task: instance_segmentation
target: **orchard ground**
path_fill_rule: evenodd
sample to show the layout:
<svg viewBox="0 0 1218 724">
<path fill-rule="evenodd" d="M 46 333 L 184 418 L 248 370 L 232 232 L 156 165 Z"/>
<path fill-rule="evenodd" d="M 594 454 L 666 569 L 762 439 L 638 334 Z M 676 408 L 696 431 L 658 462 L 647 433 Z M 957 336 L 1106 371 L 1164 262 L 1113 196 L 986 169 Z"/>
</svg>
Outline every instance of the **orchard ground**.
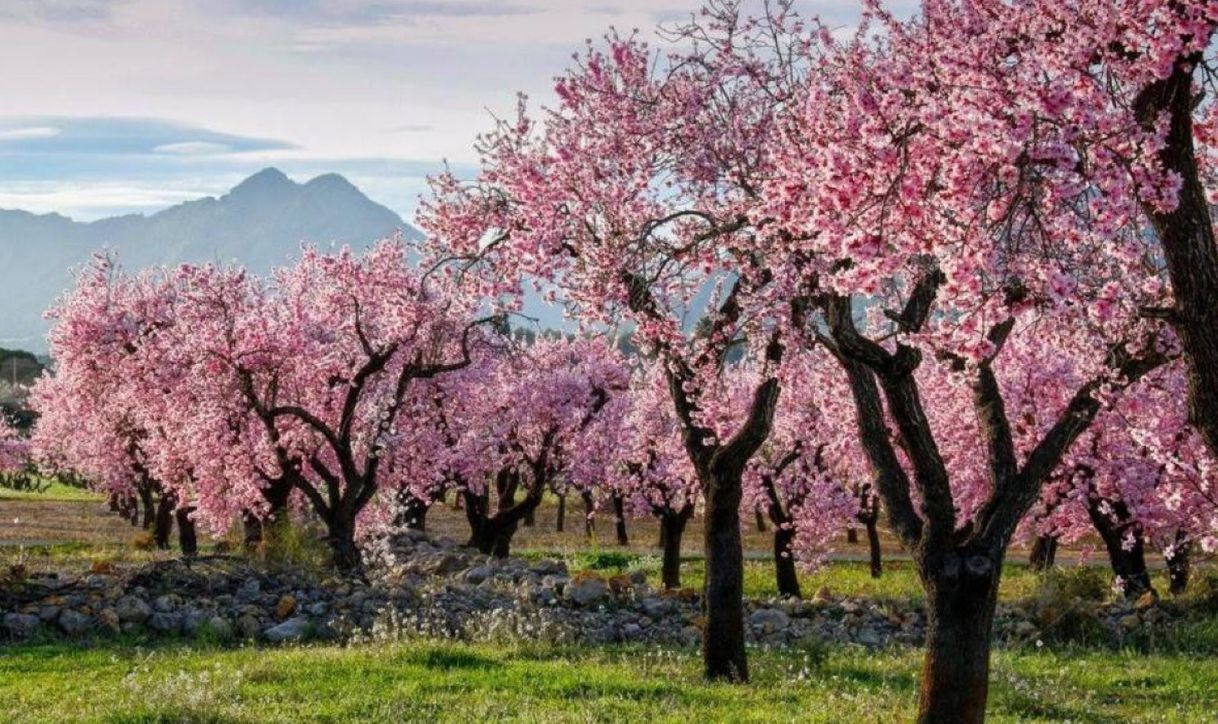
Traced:
<svg viewBox="0 0 1218 724">
<path fill-rule="evenodd" d="M 99 637 L 73 642 L 46 638 L 0 648 L 0 699 L 6 702 L 5 719 L 16 721 L 131 721 L 462 720 L 597 721 L 608 720 L 903 721 L 915 703 L 922 649 L 898 645 L 871 651 L 851 644 L 752 649 L 753 682 L 745 687 L 702 683 L 699 655 L 693 649 L 620 646 L 571 647 L 510 641 L 472 644 L 424 638 L 345 645 L 223 646 L 204 640 L 164 642 L 135 637 Z M 1218 710 L 1218 608 L 1206 616 L 1192 618 L 1161 636 L 1123 648 L 1084 640 L 999 647 L 995 653 L 990 714 L 993 721 L 1213 721 Z M 99 499 L 55 485 L 41 494 L 0 492 L 0 556 L 5 568 L 20 561 L 31 570 L 79 570 L 96 562 L 136 565 L 174 555 L 132 547 L 139 532 L 107 512 Z M 569 500 L 565 533 L 555 533 L 555 503 L 550 499 L 514 541 L 517 552 L 529 558 L 560 554 L 572 569 L 641 570 L 658 579 L 657 530 L 649 521 L 630 521 L 631 547 L 616 546 L 611 519 L 598 518 L 593 539 L 584 536 L 582 506 Z M 845 543 L 838 546 L 843 558 L 800 576 L 806 596 L 825 586 L 837 595 L 917 601 L 922 591 L 911 569 L 885 538 L 885 574 L 878 582 L 868 576 L 864 546 Z M 775 593 L 772 565 L 765 557 L 770 537 L 749 526 L 746 596 L 767 598 Z M 1020 564 L 1026 554 L 1016 550 L 1004 575 L 1002 599 L 1011 601 L 1037 595 L 1042 579 Z M 463 512 L 442 506 L 433 510 L 427 523 L 434 534 L 464 538 Z M 686 536 L 685 586 L 700 585 L 699 530 L 695 520 Z M 1199 565 L 1190 597 L 1216 596 L 1206 580 L 1216 572 L 1209 562 Z M 1065 553 L 1066 568 L 1077 566 L 1077 552 Z M 1160 570 L 1155 585 L 1167 590 Z"/>
</svg>

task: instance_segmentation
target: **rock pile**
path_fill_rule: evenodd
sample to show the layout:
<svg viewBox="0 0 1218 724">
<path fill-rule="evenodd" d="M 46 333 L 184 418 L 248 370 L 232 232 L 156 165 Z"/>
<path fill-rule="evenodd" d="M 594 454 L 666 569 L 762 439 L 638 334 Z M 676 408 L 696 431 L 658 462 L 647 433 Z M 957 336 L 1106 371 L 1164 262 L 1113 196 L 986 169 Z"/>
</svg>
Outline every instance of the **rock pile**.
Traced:
<svg viewBox="0 0 1218 724">
<path fill-rule="evenodd" d="M 446 540 L 412 531 L 382 539 L 370 552 L 367 578 L 339 578 L 301 570 L 260 568 L 243 559 L 220 556 L 152 564 L 134 572 L 107 571 L 76 578 L 45 574 L 6 584 L 0 594 L 0 639 L 17 640 L 51 634 L 70 636 L 119 633 L 284 643 L 312 639 L 345 640 L 422 635 L 476 640 L 521 639 L 568 643 L 641 642 L 682 646 L 697 645 L 703 623 L 698 592 L 688 589 L 665 591 L 653 589 L 642 572 L 608 577 L 586 571 L 572 575 L 562 560 L 492 559 Z M 874 648 L 896 643 L 919 644 L 925 635 L 925 615 L 919 606 L 908 603 L 837 597 L 824 588 L 808 600 L 781 599 L 749 601 L 746 605 L 747 632 L 754 643 L 778 647 L 812 641 L 856 644 Z M 1082 607 L 1065 614 L 1034 605 L 1000 606 L 996 626 L 1000 640 L 1029 642 L 1055 630 L 1063 616 L 1079 617 Z M 1085 616 L 1100 631 L 1119 636 L 1134 628 L 1164 623 L 1174 615 L 1166 606 L 1143 604 L 1087 607 Z"/>
</svg>

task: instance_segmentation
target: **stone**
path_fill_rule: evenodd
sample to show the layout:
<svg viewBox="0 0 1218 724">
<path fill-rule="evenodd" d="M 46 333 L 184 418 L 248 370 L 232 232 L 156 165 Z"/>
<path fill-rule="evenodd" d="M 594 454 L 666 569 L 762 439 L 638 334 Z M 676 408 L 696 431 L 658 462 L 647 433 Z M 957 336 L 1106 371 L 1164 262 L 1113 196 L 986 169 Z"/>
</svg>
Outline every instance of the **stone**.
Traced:
<svg viewBox="0 0 1218 724">
<path fill-rule="evenodd" d="M 445 553 L 429 562 L 424 568 L 424 572 L 439 576 L 449 575 L 464 570 L 467 566 L 467 560 L 462 556 L 452 553 Z"/>
<path fill-rule="evenodd" d="M 856 641 L 862 645 L 874 648 L 882 645 L 883 641 L 878 631 L 870 626 L 863 626 L 858 631 L 855 637 Z"/>
<path fill-rule="evenodd" d="M 237 619 L 237 630 L 246 638 L 254 638 L 261 631 L 262 627 L 261 623 L 257 617 L 251 614 L 244 614 Z"/>
<path fill-rule="evenodd" d="M 176 634 L 182 631 L 183 616 L 179 613 L 175 612 L 161 612 L 159 611 L 152 614 L 146 622 L 147 627 L 154 631 L 165 634 Z"/>
<path fill-rule="evenodd" d="M 630 622 L 622 626 L 622 638 L 626 641 L 636 641 L 642 636 L 642 628 L 638 623 Z"/>
<path fill-rule="evenodd" d="M 232 638 L 234 633 L 233 627 L 228 620 L 221 616 L 213 616 L 207 622 L 207 631 L 218 640 L 222 641 L 226 641 Z"/>
<path fill-rule="evenodd" d="M 305 612 L 314 616 L 321 616 L 328 612 L 329 608 L 329 604 L 323 600 L 306 605 L 304 608 Z"/>
<path fill-rule="evenodd" d="M 153 607 L 156 611 L 166 613 L 176 611 L 179 606 L 181 601 L 180 597 L 175 594 L 168 594 L 157 597 L 154 601 Z"/>
<path fill-rule="evenodd" d="M 54 621 L 59 615 L 62 609 L 59 605 L 43 605 L 38 610 L 37 616 L 44 622 L 50 623 Z"/>
<path fill-rule="evenodd" d="M 529 570 L 540 576 L 554 575 L 557 576 L 568 576 L 568 569 L 565 561 L 554 559 L 543 559 L 530 566 Z"/>
<path fill-rule="evenodd" d="M 1135 601 L 1134 606 L 1135 610 L 1144 611 L 1153 607 L 1158 603 L 1158 595 L 1152 590 L 1147 590 Z"/>
<path fill-rule="evenodd" d="M 564 587 L 563 597 L 581 606 L 589 606 L 603 601 L 609 594 L 609 585 L 601 578 L 592 576 L 576 577 Z"/>
<path fill-rule="evenodd" d="M 39 628 L 42 622 L 38 616 L 30 614 L 14 613 L 8 613 L 3 618 L 3 626 L 5 631 L 8 636 L 14 639 L 26 639 L 33 635 Z"/>
<path fill-rule="evenodd" d="M 487 565 L 479 565 L 466 570 L 463 577 L 466 582 L 476 585 L 481 583 L 489 578 L 492 574 L 492 570 Z"/>
<path fill-rule="evenodd" d="M 263 632 L 263 636 L 272 643 L 279 643 L 303 640 L 308 634 L 310 630 L 310 623 L 308 617 L 295 617 L 267 629 Z"/>
<path fill-rule="evenodd" d="M 639 600 L 639 607 L 646 615 L 652 618 L 659 618 L 675 612 L 678 608 L 677 602 L 672 599 L 652 596 Z"/>
<path fill-rule="evenodd" d="M 121 621 L 116 611 L 112 608 L 105 608 L 98 612 L 96 617 L 99 625 L 103 628 L 111 632 L 116 634 L 121 631 Z"/>
<path fill-rule="evenodd" d="M 114 582 L 114 576 L 107 574 L 102 574 L 98 573 L 87 576 L 85 580 L 86 587 L 97 590 L 107 588 Z"/>
<path fill-rule="evenodd" d="M 285 620 L 295 612 L 297 608 L 297 600 L 292 594 L 284 594 L 279 599 L 275 608 L 275 617 L 279 620 Z"/>
<path fill-rule="evenodd" d="M 57 620 L 57 625 L 62 632 L 70 636 L 75 636 L 80 635 L 88 631 L 93 625 L 94 621 L 92 617 L 72 609 L 64 609 L 60 614 Z"/>
<path fill-rule="evenodd" d="M 1131 631 L 1137 629 L 1141 623 L 1139 616 L 1135 614 L 1128 614 L 1120 618 L 1118 622 L 1121 627 L 1127 631 Z"/>
<path fill-rule="evenodd" d="M 152 613 L 152 609 L 144 600 L 135 596 L 128 595 L 120 598 L 115 602 L 114 609 L 121 621 L 126 622 L 143 623 Z"/>
<path fill-rule="evenodd" d="M 201 610 L 197 608 L 191 608 L 183 613 L 182 625 L 182 629 L 185 634 L 189 636 L 194 635 L 204 627 L 213 615 L 207 611 Z"/>
<path fill-rule="evenodd" d="M 786 629 L 790 624 L 790 618 L 779 609 L 769 608 L 762 608 L 755 611 L 749 616 L 749 624 L 768 633 Z"/>
<path fill-rule="evenodd" d="M 260 582 L 256 579 L 249 579 L 242 584 L 238 589 L 236 593 L 236 597 L 238 601 L 247 602 L 256 599 L 261 592 L 261 587 Z"/>
</svg>

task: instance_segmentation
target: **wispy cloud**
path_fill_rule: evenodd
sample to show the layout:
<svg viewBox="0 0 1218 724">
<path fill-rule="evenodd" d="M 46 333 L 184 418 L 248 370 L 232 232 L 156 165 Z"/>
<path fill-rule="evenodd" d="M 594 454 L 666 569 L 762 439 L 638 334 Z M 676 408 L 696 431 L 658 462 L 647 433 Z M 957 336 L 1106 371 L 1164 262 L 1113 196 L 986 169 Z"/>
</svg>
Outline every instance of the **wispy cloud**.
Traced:
<svg viewBox="0 0 1218 724">
<path fill-rule="evenodd" d="M 59 135 L 62 132 L 57 128 L 46 126 L 36 126 L 32 127 L 15 128 L 0 130 L 0 142 L 6 141 L 21 140 L 39 138 L 47 138 Z"/>
</svg>

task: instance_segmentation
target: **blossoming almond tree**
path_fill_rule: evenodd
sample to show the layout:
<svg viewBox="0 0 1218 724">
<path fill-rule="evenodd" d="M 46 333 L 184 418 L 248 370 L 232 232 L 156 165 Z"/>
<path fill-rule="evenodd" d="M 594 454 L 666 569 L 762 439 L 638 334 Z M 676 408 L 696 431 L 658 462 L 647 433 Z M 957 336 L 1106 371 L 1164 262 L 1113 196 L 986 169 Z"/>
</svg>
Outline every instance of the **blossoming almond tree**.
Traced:
<svg viewBox="0 0 1218 724">
<path fill-rule="evenodd" d="M 1094 114 L 1095 88 L 1060 87 L 1044 80 L 1042 68 L 1024 66 L 1026 47 L 1054 28 L 1029 4 L 935 2 L 907 23 L 895 21 L 873 3 L 855 39 L 841 43 L 822 32 L 823 59 L 810 77 L 802 109 L 790 116 L 778 172 L 764 189 L 765 203 L 757 213 L 776 220 L 774 242 L 815 262 L 795 272 L 814 275 L 824 293 L 822 339 L 838 357 L 854 394 L 860 435 L 893 531 L 913 556 L 929 601 L 928 637 L 919 712 L 921 721 L 979 721 L 984 719 L 991 626 L 998 580 L 1008 542 L 1047 478 L 1102 407 L 1104 397 L 1161 364 L 1172 349 L 1153 323 L 1137 321 L 1137 306 L 1162 302 L 1164 289 L 1139 223 L 1139 197 L 1154 205 L 1169 204 L 1173 184 L 1154 169 L 1153 135 L 1117 113 L 1081 129 L 1071 114 Z M 1005 376 L 1021 368 L 1064 369 L 1077 380 L 1061 406 L 1038 418 L 1017 417 L 1007 406 Z M 927 387 L 956 388 L 973 410 L 975 436 L 958 414 L 933 414 L 932 409 L 953 407 Z M 1072 48 L 1062 48 L 1067 63 L 1077 60 Z M 972 455 L 961 454 L 970 436 Z"/>
<path fill-rule="evenodd" d="M 800 289 L 774 289 L 768 245 L 757 243 L 758 224 L 748 212 L 757 201 L 756 190 L 769 168 L 768 141 L 775 128 L 776 97 L 792 82 L 784 64 L 794 49 L 774 42 L 766 29 L 724 12 L 711 23 L 728 42 L 706 36 L 702 25 L 681 29 L 672 57 L 660 57 L 638 38 L 610 35 L 603 48 L 590 47 L 556 83 L 559 104 L 536 121 L 524 108 L 481 139 L 482 171 L 471 184 L 447 175 L 435 180 L 436 197 L 421 213 L 422 225 L 461 256 L 510 273 L 494 275 L 494 279 L 516 279 L 523 271 L 561 286 L 580 319 L 608 325 L 623 317 L 635 326 L 635 339 L 658 360 L 705 503 L 706 627 L 703 650 L 706 675 L 712 678 L 747 680 L 743 619 L 743 562 L 739 518 L 743 471 L 768 435 L 779 392 L 785 327 Z M 744 340 L 755 363 L 751 392 L 741 409 L 723 410 L 730 399 L 717 382 L 731 346 Z M 776 66 L 762 60 L 762 56 L 781 59 Z M 492 291 L 517 291 L 509 285 Z"/>
</svg>

